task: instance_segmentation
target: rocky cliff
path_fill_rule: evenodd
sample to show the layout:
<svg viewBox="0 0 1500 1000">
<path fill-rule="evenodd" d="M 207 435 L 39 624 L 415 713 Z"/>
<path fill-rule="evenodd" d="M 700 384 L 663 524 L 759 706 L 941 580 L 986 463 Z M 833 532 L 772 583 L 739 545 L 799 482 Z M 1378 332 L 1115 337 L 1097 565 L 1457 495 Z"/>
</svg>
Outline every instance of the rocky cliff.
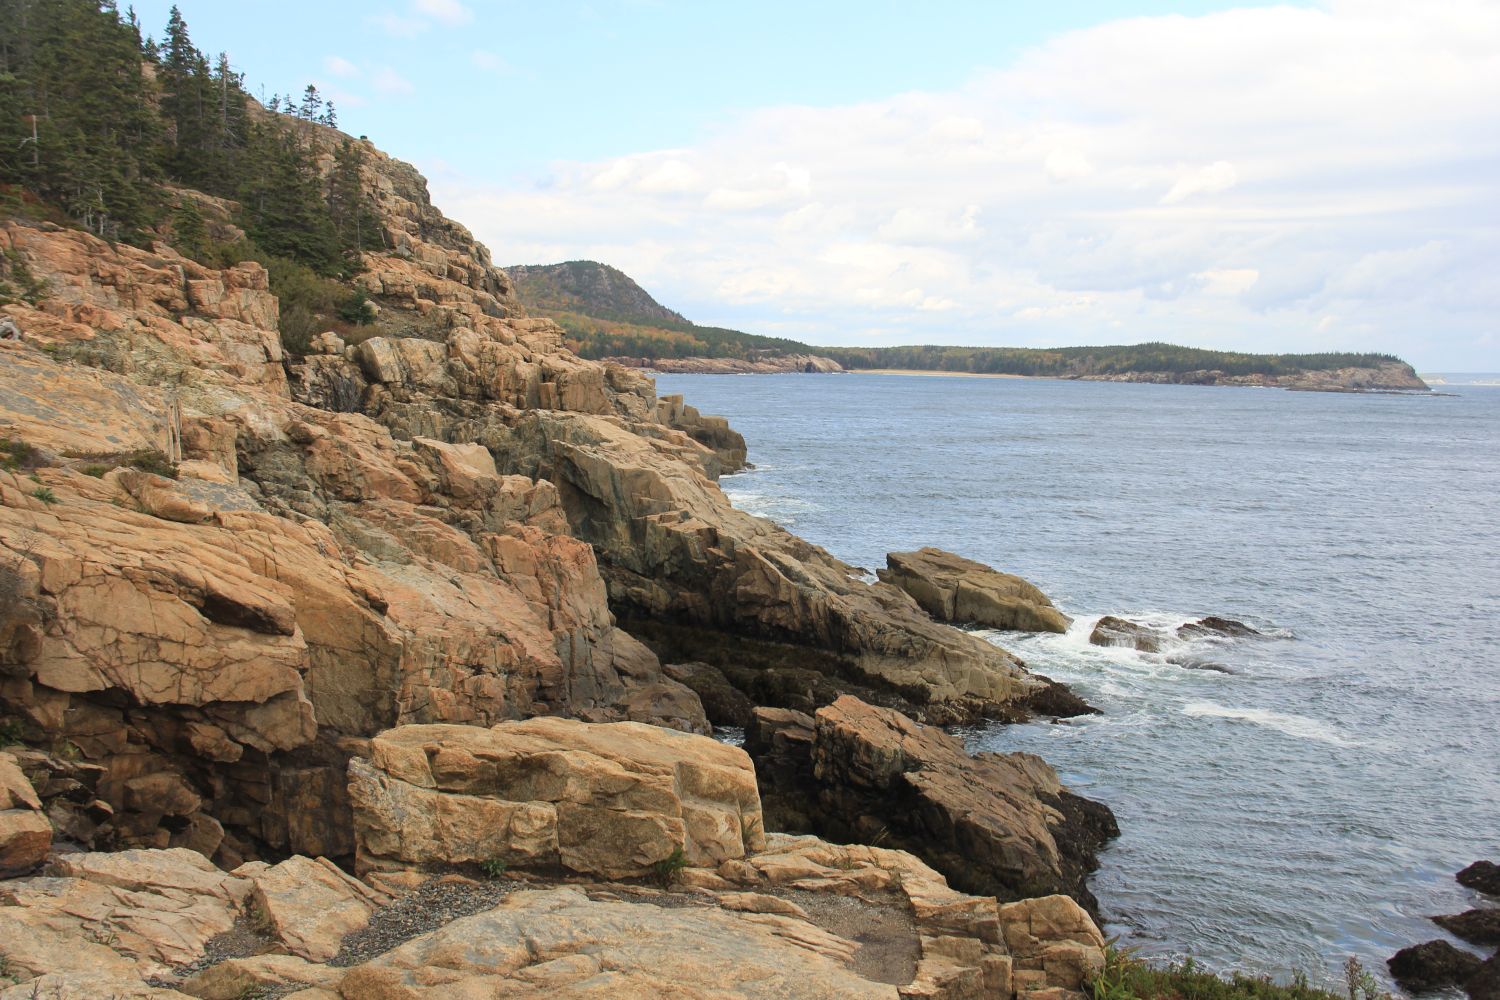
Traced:
<svg viewBox="0 0 1500 1000">
<path fill-rule="evenodd" d="M 1431 389 L 1408 363 L 1397 361 L 1388 361 L 1376 365 L 1308 370 L 1290 374 L 1259 374 L 1235 375 L 1213 369 L 1178 372 L 1138 371 L 1103 375 L 1063 375 L 1064 378 L 1089 381 L 1139 382 L 1143 383 L 1278 388 L 1301 391 L 1346 392 L 1427 392 Z"/>
<path fill-rule="evenodd" d="M 189 847 L 226 864 L 283 850 L 342 857 L 353 852 L 343 768 L 373 732 L 404 723 L 490 723 L 538 715 L 653 722 L 699 733 L 708 728 L 697 694 L 664 673 L 656 653 L 616 625 L 616 614 L 672 629 L 679 645 L 714 646 L 746 638 L 789 651 L 782 663 L 827 679 L 821 704 L 849 689 L 935 722 L 1014 714 L 1051 687 L 995 646 L 932 620 L 901 590 L 863 582 L 855 570 L 770 523 L 733 509 L 714 480 L 745 462 L 744 443 L 725 423 L 666 397 L 638 372 L 573 356 L 552 321 L 526 318 L 509 281 L 467 231 L 435 210 L 416 171 L 369 148 L 363 172 L 389 251 L 367 254 L 357 282 L 380 307 L 380 325 L 368 340 L 323 333 L 304 357 L 286 353 L 277 334 L 279 304 L 260 265 L 208 268 L 162 244 L 140 250 L 48 224 L 8 222 L 0 230 L 0 249 L 27 264 L 46 294 L 2 308 L 21 336 L 0 343 L 0 588 L 0 715 L 59 781 L 46 807 L 73 840 L 108 847 Z M 328 151 L 343 138 L 330 129 L 301 124 Z"/>
</svg>

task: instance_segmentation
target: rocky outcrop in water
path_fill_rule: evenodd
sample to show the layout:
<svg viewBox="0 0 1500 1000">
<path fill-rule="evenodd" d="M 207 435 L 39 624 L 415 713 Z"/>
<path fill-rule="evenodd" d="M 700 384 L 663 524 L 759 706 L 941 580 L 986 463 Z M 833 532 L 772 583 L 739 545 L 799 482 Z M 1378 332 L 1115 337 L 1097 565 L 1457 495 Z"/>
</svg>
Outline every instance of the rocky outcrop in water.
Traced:
<svg viewBox="0 0 1500 1000">
<path fill-rule="evenodd" d="M 1456 880 L 1465 887 L 1494 896 L 1500 896 L 1500 864 L 1486 860 L 1479 860 L 1460 871 L 1456 876 Z"/>
<path fill-rule="evenodd" d="M 1094 852 L 1119 831 L 1108 808 L 1067 791 L 1051 768 L 1033 754 L 967 754 L 958 739 L 935 727 L 920 725 L 891 710 L 872 707 L 846 695 L 810 717 L 786 710 L 758 709 L 746 734 L 746 748 L 755 759 L 773 820 L 799 822 L 823 836 L 896 846 L 919 855 L 966 891 L 996 895 L 1004 901 L 1065 892 L 1093 911 L 1098 905 L 1084 883 L 1097 862 Z"/>
<path fill-rule="evenodd" d="M 1469 952 L 1463 951 L 1444 940 L 1435 940 L 1403 949 L 1390 959 L 1387 964 L 1392 976 L 1403 989 L 1417 993 L 1463 987 L 1469 979 L 1479 972 L 1482 960 Z"/>
<path fill-rule="evenodd" d="M 1037 588 L 1020 577 L 1000 572 L 982 564 L 936 548 L 927 547 L 914 552 L 888 553 L 887 567 L 877 571 L 880 580 L 898 587 L 912 597 L 929 614 L 940 621 L 1006 630 L 1063 633 L 1072 621 L 1054 607 L 1050 599 Z"/>
</svg>

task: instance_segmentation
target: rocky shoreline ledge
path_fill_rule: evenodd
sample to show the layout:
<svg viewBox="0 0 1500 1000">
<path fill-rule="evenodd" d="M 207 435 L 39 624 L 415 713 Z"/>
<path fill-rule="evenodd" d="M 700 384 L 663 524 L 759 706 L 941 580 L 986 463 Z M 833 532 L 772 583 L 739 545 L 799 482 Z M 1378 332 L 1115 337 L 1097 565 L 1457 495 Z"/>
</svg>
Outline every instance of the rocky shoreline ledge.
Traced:
<svg viewBox="0 0 1500 1000">
<path fill-rule="evenodd" d="M 1295 391 L 1366 393 L 1431 393 L 1431 388 L 1407 363 L 1391 362 L 1375 367 L 1350 367 L 1279 375 L 1261 374 L 1237 375 L 1210 369 L 1181 372 L 1161 371 L 1130 371 L 1107 374 L 987 375 L 960 371 L 869 369 L 872 373 L 972 377 L 1042 378 L 1063 380 L 1206 386 L 1226 386 L 1282 389 Z M 607 358 L 608 362 L 659 373 L 682 374 L 763 374 L 861 372 L 867 369 L 847 368 L 832 359 L 815 355 L 771 355 L 754 360 L 702 357 L 678 358 Z"/>
<path fill-rule="evenodd" d="M 1042 761 L 1025 755 L 967 755 L 938 724 L 1087 713 L 1089 706 L 996 646 L 932 616 L 903 585 L 865 582 L 858 571 L 773 524 L 733 509 L 715 480 L 745 465 L 744 439 L 629 368 L 576 358 L 552 321 L 527 318 L 485 249 L 433 207 L 416 171 L 371 149 L 362 171 L 389 252 L 365 254 L 357 285 L 380 310 L 376 336 L 317 335 L 303 355 L 285 351 L 266 271 L 256 263 L 210 268 L 163 245 L 137 249 L 43 222 L 0 224 L 0 252 L 24 263 L 45 294 L 0 307 L 18 335 L 0 342 L 0 966 L 0 997 L 282 996 L 313 1000 L 504 995 L 1006 997 L 1058 1000 L 1081 990 L 1104 959 L 1084 879 L 1114 822 L 1106 807 L 1073 796 Z M 755 757 L 709 738 L 711 727 L 754 718 Z M 309 139 L 333 146 L 340 134 L 309 126 Z"/>
</svg>

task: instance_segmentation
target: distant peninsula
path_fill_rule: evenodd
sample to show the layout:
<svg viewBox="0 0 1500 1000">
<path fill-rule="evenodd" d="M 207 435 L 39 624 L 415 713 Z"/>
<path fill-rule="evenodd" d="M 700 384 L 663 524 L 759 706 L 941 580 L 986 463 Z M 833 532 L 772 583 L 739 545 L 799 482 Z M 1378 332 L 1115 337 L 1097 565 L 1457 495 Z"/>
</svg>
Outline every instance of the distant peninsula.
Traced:
<svg viewBox="0 0 1500 1000">
<path fill-rule="evenodd" d="M 696 324 L 661 304 L 625 273 L 608 265 L 588 260 L 546 265 L 517 265 L 505 268 L 530 313 L 553 318 L 565 329 L 570 347 L 582 357 L 673 373 L 749 373 L 872 371 L 936 372 L 1171 384 L 1260 386 L 1313 391 L 1429 391 L 1411 366 L 1393 355 L 1374 353 L 1255 354 L 1207 350 L 1160 343 L 1086 347 L 1038 348 L 921 345 L 889 347 L 820 347 L 797 341 Z"/>
</svg>

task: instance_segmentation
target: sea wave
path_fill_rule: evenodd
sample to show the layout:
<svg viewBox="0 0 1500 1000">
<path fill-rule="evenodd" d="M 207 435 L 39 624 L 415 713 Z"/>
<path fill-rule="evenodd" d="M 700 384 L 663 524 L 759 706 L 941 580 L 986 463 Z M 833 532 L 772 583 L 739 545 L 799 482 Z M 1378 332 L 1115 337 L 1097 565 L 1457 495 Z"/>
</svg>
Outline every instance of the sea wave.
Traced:
<svg viewBox="0 0 1500 1000">
<path fill-rule="evenodd" d="M 1343 747 L 1357 745 L 1324 722 L 1308 717 L 1253 708 L 1236 708 L 1205 701 L 1187 703 L 1182 709 L 1183 714 L 1192 717 L 1207 717 L 1241 721 L 1272 729 L 1293 737 L 1327 743 L 1331 745 Z"/>
</svg>

